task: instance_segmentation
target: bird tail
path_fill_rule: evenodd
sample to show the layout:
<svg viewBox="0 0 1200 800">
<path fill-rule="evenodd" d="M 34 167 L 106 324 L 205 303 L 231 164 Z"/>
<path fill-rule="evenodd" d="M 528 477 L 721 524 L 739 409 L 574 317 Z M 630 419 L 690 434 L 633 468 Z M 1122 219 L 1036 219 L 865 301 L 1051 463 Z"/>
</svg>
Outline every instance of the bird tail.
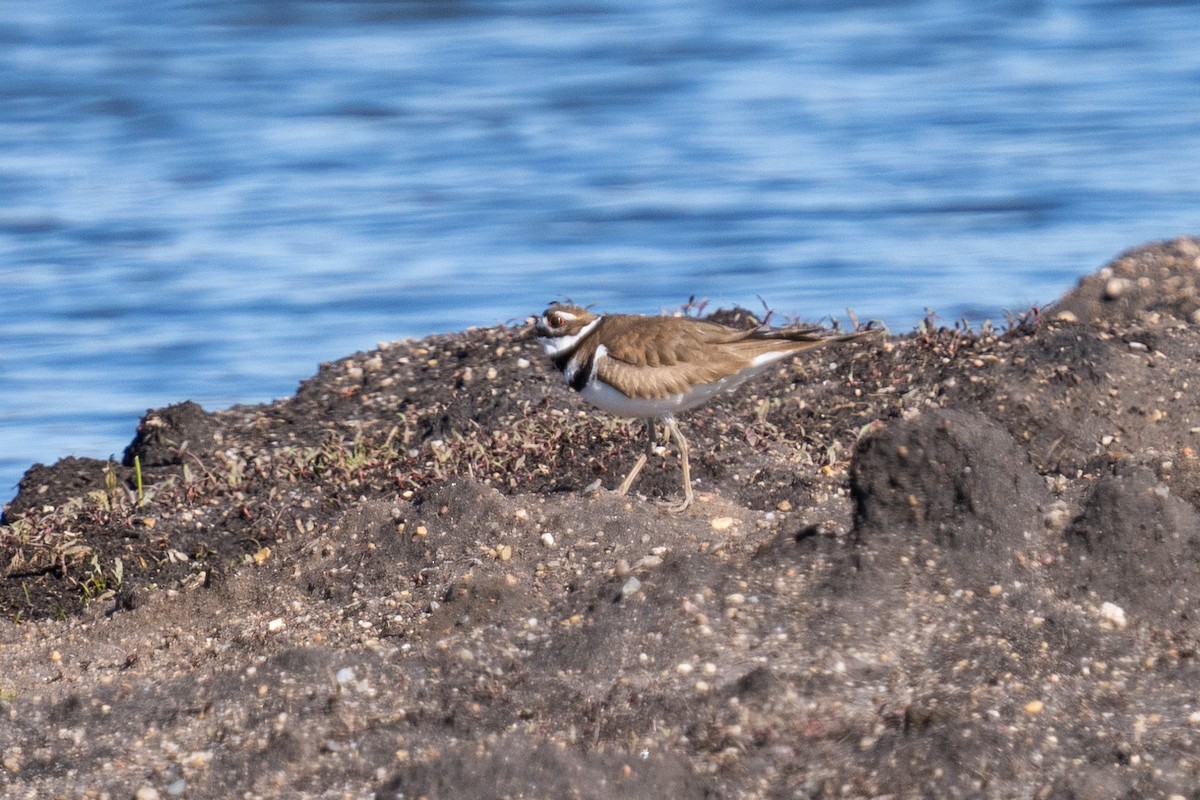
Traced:
<svg viewBox="0 0 1200 800">
<path fill-rule="evenodd" d="M 855 340 L 884 333 L 881 329 L 874 329 L 868 328 L 845 334 L 832 332 L 820 327 L 796 327 L 770 330 L 756 330 L 752 336 L 753 339 L 760 340 L 787 341 L 811 345 L 842 342 Z"/>
</svg>

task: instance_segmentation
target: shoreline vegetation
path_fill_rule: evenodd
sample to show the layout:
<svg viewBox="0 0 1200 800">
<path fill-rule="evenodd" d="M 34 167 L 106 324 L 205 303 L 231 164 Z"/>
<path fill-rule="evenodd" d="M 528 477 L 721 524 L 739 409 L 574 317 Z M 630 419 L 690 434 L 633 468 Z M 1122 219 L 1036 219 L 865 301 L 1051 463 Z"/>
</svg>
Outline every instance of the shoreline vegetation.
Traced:
<svg viewBox="0 0 1200 800">
<path fill-rule="evenodd" d="M 212 413 L 189 401 L 146 413 L 121 463 L 72 458 L 28 470 L 0 525 L 0 783 L 4 796 L 269 797 L 825 798 L 840 797 L 1191 797 L 1200 781 L 1200 608 L 1200 239 L 1182 238 L 1127 250 L 1052 305 L 979 327 L 929 318 L 914 331 L 869 338 L 787 362 L 686 418 L 698 502 L 681 516 L 665 515 L 654 501 L 678 492 L 678 455 L 651 460 L 629 498 L 611 492 L 637 454 L 641 424 L 594 413 L 569 392 L 518 328 L 498 327 L 391 343 L 326 364 L 290 398 Z M 724 324 L 755 325 L 741 309 L 714 314 Z"/>
</svg>

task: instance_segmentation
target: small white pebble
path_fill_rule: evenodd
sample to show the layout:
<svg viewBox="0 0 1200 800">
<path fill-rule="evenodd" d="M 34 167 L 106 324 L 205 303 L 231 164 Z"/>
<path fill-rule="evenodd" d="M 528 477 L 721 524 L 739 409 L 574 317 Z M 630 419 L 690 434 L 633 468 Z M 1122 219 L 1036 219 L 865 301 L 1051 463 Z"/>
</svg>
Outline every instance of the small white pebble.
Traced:
<svg viewBox="0 0 1200 800">
<path fill-rule="evenodd" d="M 676 670 L 680 675 L 688 675 L 692 673 L 695 667 L 689 662 L 683 662 L 677 665 Z"/>
<path fill-rule="evenodd" d="M 556 542 L 554 537 L 550 532 L 546 532 L 541 535 L 540 540 L 543 546 L 549 548 L 553 548 Z"/>
<path fill-rule="evenodd" d="M 1120 629 L 1124 629 L 1128 623 L 1123 608 L 1113 603 L 1106 601 L 1100 606 L 1100 616 L 1104 619 Z"/>
<path fill-rule="evenodd" d="M 268 622 L 267 628 L 269 632 L 280 632 L 285 626 L 284 620 L 281 618 L 275 618 Z"/>
<path fill-rule="evenodd" d="M 740 606 L 746 603 L 745 595 L 740 593 L 731 593 L 724 598 L 727 606 Z"/>
<path fill-rule="evenodd" d="M 522 369 L 527 369 L 530 365 L 530 360 L 523 358 L 519 358 L 517 362 L 517 366 Z"/>
<path fill-rule="evenodd" d="M 356 677 L 352 668 L 344 667 L 337 672 L 335 676 L 336 682 L 340 685 L 345 685 L 354 682 Z"/>
</svg>

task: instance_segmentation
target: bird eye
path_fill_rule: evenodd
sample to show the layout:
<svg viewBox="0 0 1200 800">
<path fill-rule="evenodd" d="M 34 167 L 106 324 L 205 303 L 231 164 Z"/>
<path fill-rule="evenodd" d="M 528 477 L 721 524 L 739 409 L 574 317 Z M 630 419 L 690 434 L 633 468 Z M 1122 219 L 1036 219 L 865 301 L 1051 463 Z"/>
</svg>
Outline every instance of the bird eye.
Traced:
<svg viewBox="0 0 1200 800">
<path fill-rule="evenodd" d="M 555 329 L 563 326 L 564 322 L 564 318 L 557 312 L 549 312 L 546 317 L 548 326 Z"/>
</svg>

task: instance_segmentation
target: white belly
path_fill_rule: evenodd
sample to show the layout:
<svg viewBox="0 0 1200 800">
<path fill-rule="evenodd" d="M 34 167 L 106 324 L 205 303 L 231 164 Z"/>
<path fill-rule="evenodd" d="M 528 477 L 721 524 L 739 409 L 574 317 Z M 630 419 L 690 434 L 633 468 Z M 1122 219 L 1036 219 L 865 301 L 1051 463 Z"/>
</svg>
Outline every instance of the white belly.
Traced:
<svg viewBox="0 0 1200 800">
<path fill-rule="evenodd" d="M 694 387 L 689 392 L 656 399 L 630 398 L 608 385 L 597 379 L 590 380 L 581 391 L 583 398 L 596 407 L 615 416 L 630 418 L 652 418 L 663 417 L 688 410 L 704 403 L 719 393 L 733 388 L 767 365 L 745 369 L 741 372 L 715 382 Z"/>
</svg>

